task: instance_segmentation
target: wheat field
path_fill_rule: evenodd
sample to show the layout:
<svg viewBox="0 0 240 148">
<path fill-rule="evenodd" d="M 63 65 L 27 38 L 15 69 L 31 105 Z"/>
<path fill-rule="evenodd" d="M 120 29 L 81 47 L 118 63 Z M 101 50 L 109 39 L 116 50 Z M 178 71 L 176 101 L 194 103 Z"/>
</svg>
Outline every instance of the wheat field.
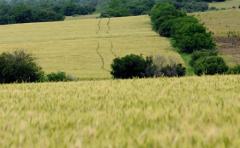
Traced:
<svg viewBox="0 0 240 148">
<path fill-rule="evenodd" d="M 0 147 L 22 147 L 26 148 L 35 147 L 101 147 L 186 147 L 237 147 L 240 145 L 240 80 L 240 76 L 207 76 L 203 77 L 168 78 L 152 79 L 116 80 L 89 81 L 58 83 L 24 84 L 0 85 Z"/>
<path fill-rule="evenodd" d="M 227 10 L 211 11 L 196 13 L 190 14 L 196 16 L 208 29 L 214 33 L 214 36 L 227 36 L 227 33 L 230 32 L 236 32 L 240 33 L 240 9 L 230 9 L 232 10 Z"/>
<path fill-rule="evenodd" d="M 238 9 L 240 5 L 240 0 L 227 0 L 224 2 L 215 2 L 209 3 L 209 7 L 215 7 L 219 9 L 230 9 L 236 7 L 234 8 Z"/>
<path fill-rule="evenodd" d="M 17 50 L 18 49 L 23 49 L 32 54 L 37 58 L 38 63 L 42 66 L 44 71 L 48 72 L 63 71 L 73 75 L 82 79 L 96 79 L 109 78 L 111 77 L 109 71 L 112 60 L 117 56 L 123 56 L 130 53 L 141 54 L 145 56 L 152 55 L 162 55 L 176 60 L 177 64 L 183 62 L 181 58 L 171 47 L 169 40 L 165 38 L 159 37 L 156 33 L 152 31 L 150 21 L 148 16 L 138 16 L 136 17 L 129 17 L 105 19 L 88 18 L 84 19 L 77 19 L 73 20 L 69 19 L 67 21 L 59 22 L 35 23 L 23 24 L 0 26 L 0 52 Z"/>
</svg>

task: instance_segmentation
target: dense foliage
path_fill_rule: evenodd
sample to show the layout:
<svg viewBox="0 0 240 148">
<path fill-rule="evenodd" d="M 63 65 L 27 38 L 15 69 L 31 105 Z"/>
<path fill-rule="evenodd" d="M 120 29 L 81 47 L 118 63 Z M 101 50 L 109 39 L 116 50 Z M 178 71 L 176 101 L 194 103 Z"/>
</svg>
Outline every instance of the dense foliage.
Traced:
<svg viewBox="0 0 240 148">
<path fill-rule="evenodd" d="M 184 76 L 185 74 L 186 69 L 180 64 L 168 64 L 164 66 L 160 65 L 160 66 L 155 63 L 152 57 L 147 57 L 146 59 L 141 56 L 140 56 L 132 54 L 121 58 L 115 58 L 111 66 L 112 68 L 111 74 L 112 74 L 114 78 L 122 78 L 124 79 L 138 77 L 138 78 L 147 77 L 157 77 L 164 76 L 169 77 L 180 76 Z"/>
<path fill-rule="evenodd" d="M 145 71 L 145 70 L 147 67 L 147 63 L 145 59 L 141 56 L 131 54 L 121 58 L 115 58 L 113 61 L 112 66 L 111 64 L 112 70 L 111 74 L 112 74 L 114 78 L 127 78 L 140 77 L 144 77 Z"/>
<path fill-rule="evenodd" d="M 41 81 L 44 75 L 40 67 L 35 63 L 34 58 L 30 55 L 22 51 L 17 51 L 13 53 L 2 53 L 0 56 L 0 83 L 4 83 L 23 82 L 34 82 Z"/>
<path fill-rule="evenodd" d="M 21 0 L 17 1 L 13 0 L 9 1 L 3 0 L 1 1 L 0 2 L 0 24 L 7 24 L 20 23 L 37 22 L 58 21 L 63 20 L 65 16 L 75 15 L 77 14 L 82 15 L 91 13 L 95 11 L 95 5 L 91 4 L 83 4 L 77 1 L 71 0 L 56 0 L 44 1 L 32 0 L 34 1 L 26 0 L 27 1 Z"/>
<path fill-rule="evenodd" d="M 68 75 L 64 72 L 55 72 L 57 73 L 53 72 L 49 74 L 47 74 L 47 81 L 53 82 L 68 81 L 72 81 L 77 79 L 75 78 L 74 78 Z"/>
<path fill-rule="evenodd" d="M 161 3 L 154 6 L 150 14 L 153 27 L 153 29 L 159 32 L 159 34 L 168 37 L 172 37 L 174 40 L 174 46 L 178 48 L 181 52 L 185 52 L 190 53 L 196 50 L 208 49 L 210 50 L 215 48 L 215 44 L 212 37 L 212 35 L 202 24 L 201 25 L 197 19 L 191 16 L 187 16 L 185 15 L 187 14 L 182 11 L 177 9 L 173 4 L 167 3 Z"/>
<path fill-rule="evenodd" d="M 186 16 L 182 11 L 177 9 L 173 4 L 165 3 L 162 3 L 155 5 L 151 11 L 151 17 L 153 28 L 154 29 L 159 32 L 160 35 L 172 38 L 172 42 L 175 47 L 180 50 L 178 52 L 183 52 L 188 54 L 192 54 L 190 64 L 193 68 L 195 74 L 200 75 L 205 74 L 209 75 L 218 74 L 222 74 L 227 73 L 229 68 L 226 64 L 222 57 L 218 56 L 218 54 L 215 50 L 215 43 L 212 36 L 212 33 L 207 31 L 206 27 L 202 24 L 195 18 L 192 16 Z M 238 69 L 237 68 L 231 71 L 237 73 Z M 176 11 L 180 11 L 181 15 L 177 15 Z"/>
<path fill-rule="evenodd" d="M 146 14 L 153 6 L 155 2 L 155 0 L 130 0 L 132 1 L 126 0 L 110 0 L 107 4 L 106 8 L 102 11 L 101 16 L 104 17 L 113 17 L 111 16 L 118 17 L 124 16 L 137 15 Z"/>
<path fill-rule="evenodd" d="M 154 5 L 160 3 L 164 3 L 168 2 L 173 4 L 176 8 L 189 12 L 204 11 L 208 10 L 208 3 L 203 0 L 197 0 L 199 1 L 193 0 L 107 0 L 106 2 L 102 4 L 102 3 L 100 0 L 99 6 L 101 6 L 102 7 L 101 12 L 101 16 L 104 17 L 118 17 L 122 16 L 139 15 L 148 13 Z"/>
</svg>

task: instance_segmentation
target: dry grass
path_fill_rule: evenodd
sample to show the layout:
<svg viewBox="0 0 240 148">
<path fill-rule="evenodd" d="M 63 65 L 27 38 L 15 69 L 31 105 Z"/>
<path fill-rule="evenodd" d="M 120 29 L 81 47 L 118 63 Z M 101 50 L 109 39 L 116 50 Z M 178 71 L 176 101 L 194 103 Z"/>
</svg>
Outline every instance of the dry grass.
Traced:
<svg viewBox="0 0 240 148">
<path fill-rule="evenodd" d="M 240 0 L 227 0 L 224 2 L 214 2 L 209 4 L 210 7 L 215 7 L 221 9 L 225 9 L 234 8 L 232 7 L 238 8 L 240 5 Z"/>
<path fill-rule="evenodd" d="M 218 48 L 221 54 L 229 66 L 233 66 L 237 64 L 240 64 L 240 44 L 238 40 L 238 43 L 233 44 L 232 40 L 233 38 L 232 37 L 228 37 L 229 32 L 233 32 L 240 35 L 240 10 L 235 10 L 231 9 L 231 10 L 212 11 L 200 13 L 194 13 L 194 17 L 195 16 L 201 20 L 206 26 L 209 30 L 213 32 L 217 42 Z"/>
<path fill-rule="evenodd" d="M 240 10 L 235 10 L 231 9 L 233 10 L 228 10 L 210 11 L 198 13 L 194 13 L 193 15 L 200 19 L 209 29 L 209 30 L 213 32 L 215 36 L 226 36 L 229 31 L 239 32 L 240 34 Z"/>
<path fill-rule="evenodd" d="M 140 16 L 136 17 L 128 17 L 108 19 L 98 19 L 92 18 L 88 19 L 70 20 L 62 22 L 40 23 L 21 24 L 15 25 L 0 26 L 0 52 L 6 51 L 10 51 L 18 49 L 25 49 L 38 58 L 38 62 L 47 72 L 58 71 L 64 71 L 83 79 L 93 78 L 109 78 L 111 77 L 108 70 L 110 70 L 110 64 L 115 55 L 122 56 L 131 53 L 147 55 L 154 55 L 159 54 L 172 57 L 178 62 L 182 62 L 181 57 L 175 52 L 171 50 L 171 46 L 168 40 L 160 37 L 154 32 L 151 29 L 150 21 L 148 16 Z M 103 63 L 100 57 L 103 57 L 104 62 Z"/>
<path fill-rule="evenodd" d="M 240 88 L 240 76 L 213 76 L 211 77 L 196 77 L 129 80 L 85 81 L 83 82 L 61 83 L 27 84 L 22 84 L 0 85 L 0 147 L 93 147 L 203 147 L 238 147 L 240 144 L 240 96 L 239 92 Z"/>
</svg>

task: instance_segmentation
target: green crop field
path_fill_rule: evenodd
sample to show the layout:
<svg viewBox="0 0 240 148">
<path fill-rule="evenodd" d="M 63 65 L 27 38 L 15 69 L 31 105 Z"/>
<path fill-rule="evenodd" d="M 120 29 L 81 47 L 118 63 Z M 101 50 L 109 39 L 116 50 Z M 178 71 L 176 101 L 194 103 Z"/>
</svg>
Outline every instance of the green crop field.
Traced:
<svg viewBox="0 0 240 148">
<path fill-rule="evenodd" d="M 163 147 L 239 147 L 240 143 L 240 76 L 205 76 L 203 77 L 169 78 L 151 79 L 119 80 L 84 81 L 80 82 L 29 84 L 22 84 L 0 85 L 0 147 L 59 147 Z"/>
<path fill-rule="evenodd" d="M 159 37 L 156 33 L 152 31 L 150 21 L 148 16 L 127 17 L 107 19 L 98 19 L 89 17 L 79 19 L 67 17 L 67 21 L 61 22 L 37 23 L 10 25 L 0 26 L 0 52 L 7 51 L 12 51 L 18 49 L 23 49 L 35 56 L 43 70 L 48 72 L 63 71 L 83 79 L 96 79 L 109 78 L 111 77 L 109 72 L 111 63 L 114 57 L 119 56 L 123 56 L 130 53 L 141 54 L 145 56 L 152 55 L 162 55 L 176 60 L 177 63 L 182 62 L 181 57 L 172 49 L 168 39 Z"/>
</svg>

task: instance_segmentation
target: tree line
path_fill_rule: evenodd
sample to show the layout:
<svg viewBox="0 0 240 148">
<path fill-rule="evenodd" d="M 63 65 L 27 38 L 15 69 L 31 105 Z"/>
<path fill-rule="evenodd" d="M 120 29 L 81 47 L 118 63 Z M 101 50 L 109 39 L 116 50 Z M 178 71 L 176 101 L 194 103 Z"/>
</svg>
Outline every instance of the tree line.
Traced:
<svg viewBox="0 0 240 148">
<path fill-rule="evenodd" d="M 240 66 L 237 66 L 233 68 L 228 67 L 224 60 L 218 53 L 214 39 L 212 33 L 208 31 L 206 27 L 198 21 L 195 17 L 191 16 L 187 16 L 185 12 L 181 10 L 176 8 L 173 4 L 169 3 L 162 3 L 155 5 L 151 11 L 150 15 L 152 23 L 153 29 L 161 35 L 161 36 L 170 37 L 172 41 L 173 46 L 177 49 L 180 54 L 185 53 L 191 57 L 190 63 L 196 75 L 210 74 L 208 75 L 219 74 L 236 74 L 240 72 L 239 68 Z"/>
<path fill-rule="evenodd" d="M 90 14 L 91 13 L 95 11 L 96 4 L 92 3 L 82 3 L 81 1 L 73 0 L 51 0 L 49 1 L 45 0 L 39 1 L 41 0 L 31 0 L 33 1 L 27 0 L 26 1 L 20 0 L 14 0 L 6 1 L 8 0 L 3 0 L 1 1 L 0 2 L 0 24 L 7 24 L 22 23 L 37 22 L 58 21 L 64 20 L 65 16 L 80 15 Z"/>
<path fill-rule="evenodd" d="M 130 16 L 146 14 L 148 14 L 154 5 L 161 3 L 171 2 L 177 9 L 180 9 L 186 12 L 193 12 L 204 11 L 208 10 L 208 3 L 214 1 L 212 0 L 108 0 L 105 4 L 105 6 L 100 4 L 99 5 L 104 8 L 101 9 L 101 16 L 104 17 L 113 17 Z M 225 0 L 213 0 L 219 2 Z"/>
</svg>

